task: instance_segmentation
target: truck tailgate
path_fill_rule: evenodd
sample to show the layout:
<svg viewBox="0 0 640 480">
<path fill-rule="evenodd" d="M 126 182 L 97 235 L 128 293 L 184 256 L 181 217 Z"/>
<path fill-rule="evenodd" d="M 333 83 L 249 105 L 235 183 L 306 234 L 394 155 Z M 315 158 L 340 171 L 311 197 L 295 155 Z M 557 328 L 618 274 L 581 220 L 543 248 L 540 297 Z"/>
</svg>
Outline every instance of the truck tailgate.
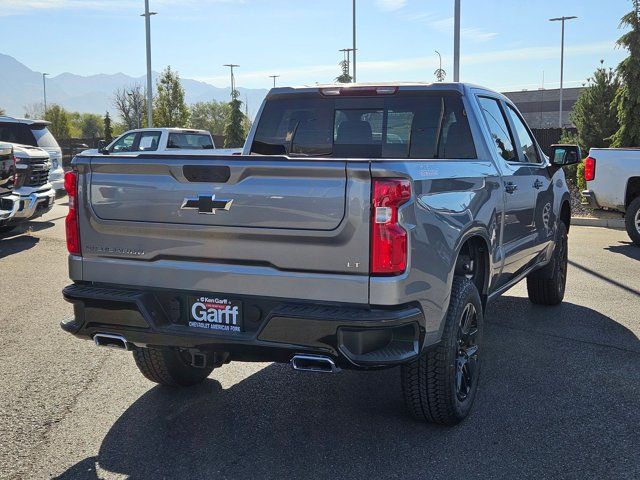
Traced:
<svg viewBox="0 0 640 480">
<path fill-rule="evenodd" d="M 172 269 L 180 269 L 181 288 L 199 288 L 198 283 L 203 276 L 212 280 L 225 278 L 237 286 L 239 277 L 233 278 L 233 271 L 265 273 L 264 281 L 271 281 L 281 272 L 293 272 L 298 276 L 307 273 L 358 276 L 364 286 L 369 268 L 369 216 L 370 176 L 368 163 L 318 159 L 300 160 L 283 157 L 225 156 L 207 158 L 152 156 L 129 157 L 100 156 L 96 157 L 77 157 L 76 163 L 81 175 L 82 206 L 80 216 L 80 227 L 84 261 L 84 280 L 121 283 L 120 273 L 137 263 L 140 273 L 152 265 L 168 267 L 156 270 L 159 275 L 170 274 Z M 194 271 L 193 282 L 184 279 L 190 268 Z M 366 286 L 362 288 L 361 302 L 367 302 Z M 163 277 L 163 289 L 172 282 Z M 208 288 L 215 287 L 215 280 Z"/>
</svg>

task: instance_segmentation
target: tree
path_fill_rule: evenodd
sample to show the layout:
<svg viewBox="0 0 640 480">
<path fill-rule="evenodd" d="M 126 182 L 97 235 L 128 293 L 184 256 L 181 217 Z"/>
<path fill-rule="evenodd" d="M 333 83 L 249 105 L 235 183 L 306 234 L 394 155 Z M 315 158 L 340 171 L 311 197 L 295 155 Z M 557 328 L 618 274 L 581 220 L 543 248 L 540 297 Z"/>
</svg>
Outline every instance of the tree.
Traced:
<svg viewBox="0 0 640 480">
<path fill-rule="evenodd" d="M 213 134 L 219 135 L 223 135 L 227 119 L 230 113 L 230 104 L 213 100 L 209 102 L 199 102 L 190 106 L 189 127 L 191 128 L 207 130 Z"/>
<path fill-rule="evenodd" d="M 185 93 L 180 81 L 179 75 L 168 66 L 161 74 L 157 83 L 157 95 L 154 101 L 154 124 L 161 127 L 185 127 L 189 119 L 189 110 L 185 102 Z"/>
<path fill-rule="evenodd" d="M 350 68 L 349 62 L 346 58 L 340 62 L 339 63 L 342 72 L 335 80 L 339 83 L 351 83 L 352 81 L 352 77 L 349 72 Z"/>
<path fill-rule="evenodd" d="M 142 86 L 138 84 L 135 84 L 115 91 L 113 102 L 127 130 L 138 128 L 144 126 L 144 119 L 146 116 L 146 105 L 145 92 Z"/>
<path fill-rule="evenodd" d="M 111 122 L 111 118 L 108 111 L 107 113 L 106 111 L 104 118 L 103 117 L 104 133 L 104 140 L 108 143 L 110 143 L 113 139 L 113 132 Z"/>
<path fill-rule="evenodd" d="M 6 113 L 4 109 L 2 108 L 0 108 L 0 116 L 2 116 L 6 115 Z"/>
<path fill-rule="evenodd" d="M 70 138 L 71 123 L 69 113 L 61 106 L 54 104 L 49 106 L 43 118 L 51 123 L 48 128 L 54 137 L 59 140 L 62 140 Z"/>
<path fill-rule="evenodd" d="M 636 147 L 640 146 L 640 96 L 640 0 L 632 0 L 633 10 L 621 18 L 620 27 L 628 27 L 632 28 L 618 40 L 617 45 L 628 50 L 630 55 L 618 65 L 618 72 L 622 85 L 618 91 L 613 104 L 616 109 L 619 128 L 612 138 L 612 147 Z"/>
<path fill-rule="evenodd" d="M 230 110 L 224 131 L 225 139 L 225 148 L 235 148 L 242 147 L 246 138 L 245 123 L 245 118 L 246 118 L 241 109 L 243 102 L 238 99 L 240 93 L 236 90 L 232 90 L 232 99 L 228 106 Z"/>
<path fill-rule="evenodd" d="M 610 147 L 611 137 L 619 128 L 616 111 L 612 103 L 620 86 L 620 83 L 616 74 L 613 70 L 604 68 L 602 59 L 601 66 L 597 68 L 592 77 L 587 79 L 587 85 L 580 95 L 571 114 L 571 119 L 577 129 L 577 141 L 581 148 L 585 151 L 593 147 L 597 148 Z"/>
<path fill-rule="evenodd" d="M 104 125 L 102 117 L 96 114 L 81 114 L 81 123 L 80 127 L 82 136 L 82 138 L 90 138 L 94 139 L 102 136 L 104 131 Z"/>
<path fill-rule="evenodd" d="M 25 111 L 24 117 L 28 119 L 42 119 L 44 116 L 44 104 L 41 102 L 36 102 L 23 107 Z"/>
</svg>

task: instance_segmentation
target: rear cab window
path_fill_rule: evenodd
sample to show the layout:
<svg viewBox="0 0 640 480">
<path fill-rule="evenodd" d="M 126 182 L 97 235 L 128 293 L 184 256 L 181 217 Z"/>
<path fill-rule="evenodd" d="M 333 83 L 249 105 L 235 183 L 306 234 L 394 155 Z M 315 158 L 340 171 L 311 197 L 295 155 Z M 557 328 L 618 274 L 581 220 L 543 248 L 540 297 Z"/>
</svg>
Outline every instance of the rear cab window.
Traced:
<svg viewBox="0 0 640 480">
<path fill-rule="evenodd" d="M 167 145 L 167 149 L 177 149 L 204 150 L 213 149 L 214 147 L 212 139 L 210 135 L 202 133 L 175 133 L 169 133 Z"/>
<path fill-rule="evenodd" d="M 461 96 L 455 93 L 441 92 L 401 92 L 391 97 L 324 97 L 320 94 L 300 94 L 276 96 L 266 102 L 252 144 L 251 153 L 263 155 L 316 156 L 343 158 L 477 159 L 475 147 Z"/>
</svg>

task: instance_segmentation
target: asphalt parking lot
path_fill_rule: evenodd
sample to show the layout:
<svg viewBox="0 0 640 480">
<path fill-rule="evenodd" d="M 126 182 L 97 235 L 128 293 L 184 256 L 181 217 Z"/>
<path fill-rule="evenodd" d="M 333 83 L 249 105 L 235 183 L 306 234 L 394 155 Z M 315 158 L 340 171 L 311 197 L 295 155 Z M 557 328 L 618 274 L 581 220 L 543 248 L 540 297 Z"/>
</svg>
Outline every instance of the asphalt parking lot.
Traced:
<svg viewBox="0 0 640 480">
<path fill-rule="evenodd" d="M 519 285 L 488 308 L 481 385 L 474 412 L 464 423 L 451 429 L 416 423 L 403 413 L 398 370 L 330 375 L 295 373 L 286 365 L 233 363 L 214 371 L 209 380 L 200 386 L 178 391 L 154 385 L 139 374 L 129 353 L 101 349 L 67 335 L 57 325 L 72 310 L 59 293 L 67 283 L 64 217 L 66 210 L 63 198 L 50 214 L 17 233 L 0 239 L 2 300 L 0 312 L 0 478 L 8 478 L 318 478 L 640 478 L 640 385 L 640 249 L 631 245 L 624 231 L 572 226 L 570 234 L 570 271 L 565 303 L 555 308 L 530 305 L 524 285 Z"/>
</svg>

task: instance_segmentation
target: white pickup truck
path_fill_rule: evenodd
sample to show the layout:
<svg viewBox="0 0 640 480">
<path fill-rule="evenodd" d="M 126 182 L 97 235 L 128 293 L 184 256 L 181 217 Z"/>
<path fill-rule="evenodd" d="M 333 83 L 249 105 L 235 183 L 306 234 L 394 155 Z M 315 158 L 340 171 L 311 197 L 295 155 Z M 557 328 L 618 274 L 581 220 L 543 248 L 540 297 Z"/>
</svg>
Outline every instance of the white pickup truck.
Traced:
<svg viewBox="0 0 640 480">
<path fill-rule="evenodd" d="M 240 154 L 242 149 L 217 149 L 210 132 L 203 130 L 176 128 L 144 128 L 127 131 L 107 145 L 103 141 L 96 152 L 101 154 L 136 155 L 143 152 L 149 153 L 170 154 L 187 150 L 192 154 L 217 155 L 227 155 Z"/>
<path fill-rule="evenodd" d="M 584 176 L 587 183 L 587 189 L 581 192 L 591 207 L 621 212 L 624 216 L 627 231 L 631 239 L 636 245 L 640 246 L 640 149 L 628 148 L 615 149 L 611 148 L 592 148 L 585 162 Z"/>
</svg>

